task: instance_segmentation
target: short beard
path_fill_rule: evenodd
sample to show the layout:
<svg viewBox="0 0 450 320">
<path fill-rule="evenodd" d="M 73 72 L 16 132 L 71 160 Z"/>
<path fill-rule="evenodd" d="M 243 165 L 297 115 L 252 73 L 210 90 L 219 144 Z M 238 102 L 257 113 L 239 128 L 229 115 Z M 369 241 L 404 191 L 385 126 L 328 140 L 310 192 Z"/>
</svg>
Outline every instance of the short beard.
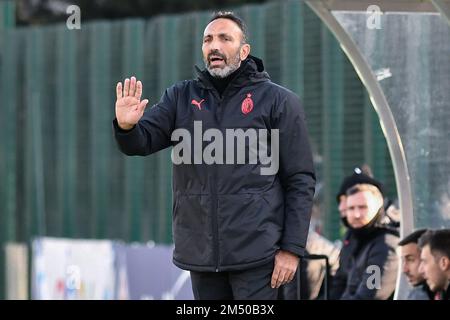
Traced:
<svg viewBox="0 0 450 320">
<path fill-rule="evenodd" d="M 230 59 L 230 63 L 225 65 L 225 67 L 221 68 L 216 67 L 214 68 L 210 68 L 207 59 L 205 62 L 205 66 L 208 71 L 210 75 L 216 78 L 225 78 L 231 74 L 239 68 L 241 62 L 240 57 L 240 51 L 239 49 L 236 55 L 235 55 L 233 59 Z"/>
</svg>

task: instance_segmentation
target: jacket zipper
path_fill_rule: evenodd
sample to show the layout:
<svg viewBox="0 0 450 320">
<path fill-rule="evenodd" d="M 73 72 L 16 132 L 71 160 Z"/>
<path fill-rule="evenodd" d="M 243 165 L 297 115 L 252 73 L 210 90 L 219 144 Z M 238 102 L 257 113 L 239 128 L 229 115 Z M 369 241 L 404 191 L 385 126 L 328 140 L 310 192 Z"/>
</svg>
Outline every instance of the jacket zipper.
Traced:
<svg viewBox="0 0 450 320">
<path fill-rule="evenodd" d="M 217 212 L 218 207 L 217 186 L 217 172 L 216 163 L 211 167 L 213 171 L 212 180 L 212 213 L 213 235 L 214 249 L 215 268 L 215 272 L 219 272 L 220 247 L 219 240 L 218 214 Z M 223 111 L 222 107 L 225 96 L 225 93 L 229 90 L 230 84 L 229 84 L 222 94 L 222 99 L 214 86 L 212 89 L 213 94 L 218 101 L 217 106 L 216 115 L 216 119 L 219 125 L 222 119 Z"/>
<path fill-rule="evenodd" d="M 211 168 L 213 170 L 212 181 L 212 215 L 213 231 L 213 235 L 215 262 L 215 272 L 219 272 L 220 247 L 219 240 L 218 213 L 217 214 L 218 208 L 217 185 L 217 171 L 216 164 L 213 164 Z M 216 89 L 213 89 L 213 93 L 216 97 L 217 101 L 216 119 L 218 120 L 217 115 L 221 106 L 222 100 L 217 93 Z"/>
<path fill-rule="evenodd" d="M 219 259 L 220 255 L 219 234 L 217 211 L 218 204 L 217 191 L 216 185 L 214 181 L 216 181 L 217 174 L 216 176 L 216 171 L 214 168 L 212 179 L 213 183 L 212 202 L 212 214 L 213 234 L 214 250 L 215 268 L 215 272 L 219 272 Z"/>
</svg>

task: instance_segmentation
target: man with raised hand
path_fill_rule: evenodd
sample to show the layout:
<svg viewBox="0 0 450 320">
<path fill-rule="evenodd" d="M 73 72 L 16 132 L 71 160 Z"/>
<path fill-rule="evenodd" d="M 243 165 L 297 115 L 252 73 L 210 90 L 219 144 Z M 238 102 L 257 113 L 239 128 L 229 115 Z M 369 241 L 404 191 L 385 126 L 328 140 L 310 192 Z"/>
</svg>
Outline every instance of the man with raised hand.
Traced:
<svg viewBox="0 0 450 320">
<path fill-rule="evenodd" d="M 145 110 L 148 100 L 141 100 L 143 84 L 133 77 L 117 84 L 116 118 L 113 122 L 116 140 L 122 152 L 128 155 L 149 155 L 172 145 L 173 177 L 173 237 L 175 245 L 173 263 L 179 267 L 190 271 L 193 290 L 195 299 L 276 299 L 278 287 L 292 281 L 306 244 L 315 184 L 315 175 L 303 108 L 297 96 L 289 90 L 271 82 L 261 60 L 251 55 L 246 28 L 242 20 L 230 12 L 214 14 L 204 31 L 202 50 L 206 68 L 202 70 L 197 68 L 198 79 L 179 82 L 166 90 L 158 104 Z"/>
</svg>

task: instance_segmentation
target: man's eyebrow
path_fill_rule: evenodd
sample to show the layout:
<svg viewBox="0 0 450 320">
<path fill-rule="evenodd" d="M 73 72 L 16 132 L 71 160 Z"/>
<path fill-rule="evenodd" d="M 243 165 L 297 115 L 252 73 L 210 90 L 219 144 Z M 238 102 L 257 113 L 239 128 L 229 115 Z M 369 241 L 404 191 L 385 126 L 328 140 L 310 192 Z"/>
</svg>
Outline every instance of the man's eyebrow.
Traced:
<svg viewBox="0 0 450 320">
<path fill-rule="evenodd" d="M 221 33 L 217 34 L 217 36 L 222 37 L 231 37 L 232 39 L 232 35 L 227 33 Z M 207 34 L 205 34 L 203 38 L 211 37 L 214 35 L 210 33 Z"/>
</svg>

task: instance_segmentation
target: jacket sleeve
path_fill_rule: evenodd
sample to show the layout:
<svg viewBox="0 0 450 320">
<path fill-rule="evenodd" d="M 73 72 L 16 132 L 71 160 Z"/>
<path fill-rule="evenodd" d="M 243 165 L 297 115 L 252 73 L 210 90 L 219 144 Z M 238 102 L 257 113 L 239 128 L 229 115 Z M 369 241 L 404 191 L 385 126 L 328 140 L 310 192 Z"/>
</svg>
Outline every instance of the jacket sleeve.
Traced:
<svg viewBox="0 0 450 320">
<path fill-rule="evenodd" d="M 310 222 L 313 198 L 315 190 L 315 174 L 311 149 L 305 120 L 304 111 L 299 99 L 295 94 L 289 92 L 282 103 L 276 109 L 273 118 L 275 121 L 273 128 L 279 129 L 279 175 L 284 191 L 285 214 L 283 236 L 280 244 L 280 248 L 300 256 L 304 255 Z"/>
<path fill-rule="evenodd" d="M 354 293 L 350 294 L 348 290 L 345 291 L 340 300 L 386 300 L 390 298 L 395 289 L 398 264 L 398 259 L 394 247 L 384 242 L 381 243 L 376 243 L 370 251 L 366 261 L 366 270 L 363 270 L 363 274 L 361 278 L 356 280 L 359 284 Z M 350 279 L 349 282 L 355 282 Z"/>
<path fill-rule="evenodd" d="M 339 300 L 345 290 L 347 282 L 347 275 L 342 266 L 339 266 L 339 267 L 336 273 L 330 280 L 329 290 L 329 294 L 328 296 L 329 300 Z"/>
<path fill-rule="evenodd" d="M 168 147 L 171 145 L 171 135 L 175 125 L 176 101 L 176 97 L 175 86 L 167 89 L 158 103 L 145 111 L 144 114 L 137 124 L 130 130 L 122 130 L 118 125 L 117 119 L 113 119 L 113 129 L 115 138 L 121 151 L 127 155 L 139 155 L 143 156 L 151 154 Z"/>
<path fill-rule="evenodd" d="M 345 291 L 347 284 L 347 279 L 349 271 L 349 266 L 351 265 L 352 255 L 356 245 L 357 245 L 357 241 L 353 238 L 350 230 L 347 231 L 344 237 L 344 242 L 340 250 L 339 255 L 339 266 L 334 276 L 330 279 L 329 290 L 329 294 L 328 296 L 330 300 L 339 300 Z"/>
</svg>

